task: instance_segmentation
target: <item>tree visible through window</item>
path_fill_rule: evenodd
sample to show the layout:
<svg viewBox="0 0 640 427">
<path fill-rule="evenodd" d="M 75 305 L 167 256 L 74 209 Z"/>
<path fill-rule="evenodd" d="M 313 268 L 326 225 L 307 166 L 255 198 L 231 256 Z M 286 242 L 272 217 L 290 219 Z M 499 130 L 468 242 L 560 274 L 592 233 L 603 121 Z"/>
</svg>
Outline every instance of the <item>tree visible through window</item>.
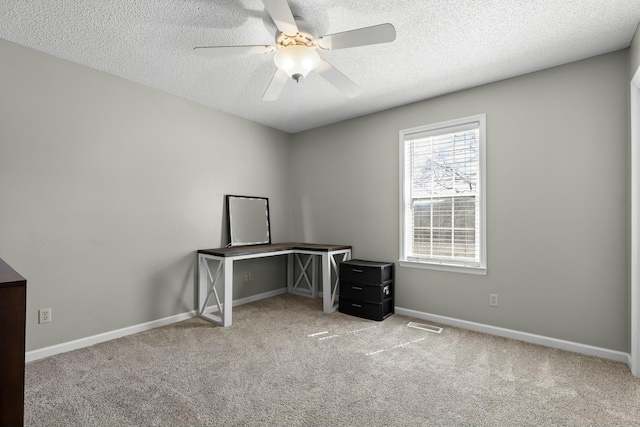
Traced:
<svg viewBox="0 0 640 427">
<path fill-rule="evenodd" d="M 485 268 L 483 224 L 483 163 L 484 115 L 401 131 L 403 182 L 402 213 L 401 260 Z"/>
</svg>

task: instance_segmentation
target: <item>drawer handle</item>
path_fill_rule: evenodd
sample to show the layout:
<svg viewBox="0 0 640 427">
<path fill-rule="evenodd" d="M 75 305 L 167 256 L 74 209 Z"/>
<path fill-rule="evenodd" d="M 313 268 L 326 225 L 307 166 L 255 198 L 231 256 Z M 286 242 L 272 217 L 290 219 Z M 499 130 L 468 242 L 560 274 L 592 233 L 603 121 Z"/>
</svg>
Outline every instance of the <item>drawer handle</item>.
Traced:
<svg viewBox="0 0 640 427">
<path fill-rule="evenodd" d="M 363 306 L 358 304 L 353 303 L 352 302 L 352 306 L 361 308 Z"/>
<path fill-rule="evenodd" d="M 356 269 L 352 269 L 353 272 L 362 273 L 363 271 L 364 270 Z"/>
<path fill-rule="evenodd" d="M 363 288 L 354 286 L 352 286 L 352 289 L 357 290 L 361 290 L 359 291 L 363 290 Z"/>
</svg>

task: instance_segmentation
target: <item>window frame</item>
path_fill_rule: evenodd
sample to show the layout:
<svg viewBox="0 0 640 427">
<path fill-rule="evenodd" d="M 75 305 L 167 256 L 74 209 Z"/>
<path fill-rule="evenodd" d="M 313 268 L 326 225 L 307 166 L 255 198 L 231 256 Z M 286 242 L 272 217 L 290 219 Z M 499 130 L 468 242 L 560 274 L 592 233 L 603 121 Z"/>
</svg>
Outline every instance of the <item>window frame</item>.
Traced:
<svg viewBox="0 0 640 427">
<path fill-rule="evenodd" d="M 471 274 L 486 275 L 487 271 L 486 205 L 486 113 L 401 130 L 399 134 L 399 241 L 399 265 L 403 267 L 410 267 Z M 411 227 L 411 224 L 405 224 L 408 203 L 405 199 L 407 183 L 405 181 L 406 174 L 405 139 L 407 135 L 440 130 L 444 128 L 464 126 L 475 122 L 479 123 L 479 171 L 478 175 L 479 223 L 479 252 L 479 266 L 464 265 L 453 261 L 447 262 L 440 260 L 430 260 L 426 259 L 418 261 L 408 260 L 405 251 L 405 239 L 406 227 Z"/>
</svg>

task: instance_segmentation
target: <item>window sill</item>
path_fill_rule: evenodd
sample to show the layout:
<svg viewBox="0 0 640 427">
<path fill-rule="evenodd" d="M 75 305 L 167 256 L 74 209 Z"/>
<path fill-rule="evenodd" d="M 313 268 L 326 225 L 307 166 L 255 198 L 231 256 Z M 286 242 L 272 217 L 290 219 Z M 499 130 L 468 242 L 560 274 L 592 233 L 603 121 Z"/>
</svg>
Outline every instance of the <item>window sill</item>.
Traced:
<svg viewBox="0 0 640 427">
<path fill-rule="evenodd" d="M 418 262 L 402 260 L 397 261 L 401 267 L 419 268 L 461 273 L 479 275 L 487 275 L 487 267 L 474 267 L 440 263 Z"/>
</svg>

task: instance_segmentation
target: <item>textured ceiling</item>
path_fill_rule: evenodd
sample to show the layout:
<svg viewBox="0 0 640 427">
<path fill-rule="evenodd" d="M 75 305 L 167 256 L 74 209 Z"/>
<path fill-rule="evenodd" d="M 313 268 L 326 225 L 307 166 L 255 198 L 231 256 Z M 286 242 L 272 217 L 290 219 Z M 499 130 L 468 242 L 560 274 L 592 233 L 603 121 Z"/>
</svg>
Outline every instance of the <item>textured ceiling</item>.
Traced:
<svg viewBox="0 0 640 427">
<path fill-rule="evenodd" d="M 0 5 L 0 37 L 71 61 L 158 89 L 288 132 L 293 133 L 417 101 L 628 47 L 640 20 L 640 0 L 289 0 L 294 15 L 304 18 L 316 36 L 384 23 L 393 23 L 398 37 L 392 43 L 321 52 L 321 56 L 363 88 L 362 94 L 351 100 L 314 72 L 299 83 L 289 81 L 277 102 L 265 102 L 261 98 L 276 69 L 271 55 L 249 55 L 208 58 L 193 54 L 193 46 L 273 44 L 277 29 L 259 0 L 1 0 Z"/>
</svg>

